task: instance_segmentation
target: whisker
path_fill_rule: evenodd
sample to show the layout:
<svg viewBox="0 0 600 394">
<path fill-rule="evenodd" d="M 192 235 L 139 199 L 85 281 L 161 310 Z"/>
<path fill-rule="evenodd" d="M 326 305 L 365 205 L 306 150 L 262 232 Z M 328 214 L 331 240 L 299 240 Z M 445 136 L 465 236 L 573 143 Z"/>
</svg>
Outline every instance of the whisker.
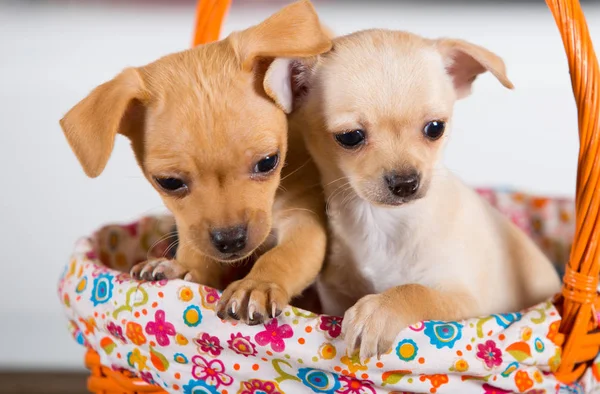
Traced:
<svg viewBox="0 0 600 394">
<path fill-rule="evenodd" d="M 175 230 L 161 236 L 158 240 L 154 242 L 148 250 L 147 252 L 147 256 L 146 260 L 149 260 L 152 252 L 156 246 L 167 239 L 176 235 L 177 235 L 177 231 Z"/>
<path fill-rule="evenodd" d="M 343 179 L 348 179 L 348 177 L 344 176 L 343 176 L 328 183 L 323 185 L 324 188 L 332 184 L 333 183 L 337 182 Z"/>
<path fill-rule="evenodd" d="M 337 196 L 342 195 L 348 191 L 351 190 L 352 186 L 349 181 L 335 189 L 333 193 L 327 198 L 326 203 L 326 213 L 329 215 L 331 212 L 331 205 L 334 200 Z"/>
<path fill-rule="evenodd" d="M 282 178 L 281 178 L 280 182 L 284 181 L 286 179 L 300 170 L 308 164 L 313 159 L 308 159 L 306 162 L 301 165 L 296 169 Z"/>
<path fill-rule="evenodd" d="M 339 206 L 339 208 L 340 210 L 344 208 L 344 206 L 350 203 L 353 199 L 355 195 L 354 193 L 346 193 L 346 194 L 343 198 Z M 345 192 L 350 190 L 346 188 Z"/>
<path fill-rule="evenodd" d="M 347 193 L 340 204 L 340 207 L 344 207 L 344 205 L 352 201 L 352 200 L 355 196 L 355 194 L 353 193 Z"/>
<path fill-rule="evenodd" d="M 192 245 L 194 243 L 190 240 L 183 240 L 180 238 L 177 239 L 177 240 L 170 244 L 170 245 L 166 250 L 162 257 L 166 257 L 166 256 L 170 250 L 176 246 L 177 246 L 180 248 L 184 246 Z M 193 250 L 193 245 L 192 248 Z"/>
<path fill-rule="evenodd" d="M 173 241 L 170 245 L 165 251 L 162 256 L 162 257 L 166 257 L 173 248 L 178 246 L 179 244 L 179 240 L 175 240 L 177 241 Z"/>
</svg>

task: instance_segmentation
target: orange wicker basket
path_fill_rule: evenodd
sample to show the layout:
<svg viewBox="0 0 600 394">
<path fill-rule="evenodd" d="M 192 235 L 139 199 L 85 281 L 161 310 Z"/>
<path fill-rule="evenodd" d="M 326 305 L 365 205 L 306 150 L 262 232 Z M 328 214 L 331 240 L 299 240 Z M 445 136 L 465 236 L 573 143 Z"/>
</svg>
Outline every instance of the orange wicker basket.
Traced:
<svg viewBox="0 0 600 394">
<path fill-rule="evenodd" d="M 568 60 L 574 94 L 578 110 L 580 149 L 579 153 L 576 198 L 576 232 L 569 263 L 566 270 L 562 292 L 556 297 L 555 302 L 562 316 L 560 331 L 563 337 L 562 361 L 556 375 L 564 383 L 574 382 L 581 376 L 600 350 L 600 334 L 597 330 L 596 305 L 600 305 L 597 289 L 600 270 L 600 252 L 599 248 L 600 228 L 600 193 L 596 192 L 600 179 L 600 103 L 599 99 L 600 87 L 598 64 L 584 15 L 578 0 L 546 0 L 560 31 Z M 100 363 L 100 358 L 94 350 L 89 349 L 84 363 L 92 373 L 88 380 L 88 390 L 98 393 L 164 393 L 164 389 L 149 384 L 127 372 L 116 372 Z M 223 19 L 230 5 L 230 0 L 199 0 L 196 13 L 196 23 L 193 41 L 194 46 L 218 39 Z"/>
</svg>

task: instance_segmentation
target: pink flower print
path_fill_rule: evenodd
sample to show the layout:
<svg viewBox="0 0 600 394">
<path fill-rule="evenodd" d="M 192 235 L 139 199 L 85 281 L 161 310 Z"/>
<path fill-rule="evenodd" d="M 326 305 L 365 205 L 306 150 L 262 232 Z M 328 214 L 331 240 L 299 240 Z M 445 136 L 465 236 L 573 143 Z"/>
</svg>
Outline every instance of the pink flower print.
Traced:
<svg viewBox="0 0 600 394">
<path fill-rule="evenodd" d="M 122 225 L 121 228 L 125 230 L 133 237 L 134 237 L 137 235 L 139 222 L 135 222 L 127 225 Z"/>
<path fill-rule="evenodd" d="M 163 279 L 159 281 L 154 281 L 146 282 L 146 285 L 149 287 L 164 287 L 170 281 L 167 279 Z"/>
<path fill-rule="evenodd" d="M 111 364 L 110 368 L 114 371 L 117 372 L 129 372 L 128 370 L 120 366 L 115 364 Z"/>
<path fill-rule="evenodd" d="M 128 282 L 131 280 L 131 276 L 127 273 L 121 273 L 117 275 L 116 274 L 115 279 L 116 283 L 121 284 L 127 282 Z"/>
<path fill-rule="evenodd" d="M 508 212 L 508 217 L 510 221 L 527 234 L 531 235 L 530 223 L 530 219 L 525 212 L 515 210 L 514 212 Z"/>
<path fill-rule="evenodd" d="M 323 316 L 325 315 L 319 317 L 319 329 L 324 332 L 328 334 L 328 336 L 332 338 L 336 338 L 340 335 L 341 331 L 342 323 L 343 318 L 334 316 Z"/>
<path fill-rule="evenodd" d="M 497 197 L 495 191 L 491 189 L 483 188 L 478 188 L 480 189 L 476 189 L 477 193 L 486 200 L 493 206 L 497 206 Z"/>
<path fill-rule="evenodd" d="M 259 379 L 250 379 L 252 380 L 242 382 L 240 385 L 240 389 L 237 394 L 283 394 L 277 383 L 272 381 L 263 381 Z"/>
<path fill-rule="evenodd" d="M 149 372 L 139 372 L 139 376 L 142 380 L 151 385 L 154 385 L 155 383 L 155 382 L 151 373 Z"/>
<path fill-rule="evenodd" d="M 489 384 L 485 383 L 482 387 L 484 389 L 484 393 L 482 394 L 509 394 L 512 392 L 490 386 Z"/>
<path fill-rule="evenodd" d="M 285 344 L 284 339 L 291 338 L 293 335 L 293 331 L 291 327 L 287 324 L 282 325 L 278 327 L 278 320 L 274 318 L 271 322 L 264 324 L 265 330 L 259 333 L 255 336 L 255 339 L 258 344 L 262 346 L 271 345 L 271 349 L 276 352 L 282 352 L 285 348 Z"/>
<path fill-rule="evenodd" d="M 233 383 L 233 378 L 225 373 L 225 369 L 224 365 L 220 360 L 216 359 L 209 361 L 201 356 L 197 355 L 192 358 L 192 362 L 194 365 L 192 369 L 192 374 L 195 379 L 206 381 L 206 383 L 217 388 L 221 385 L 228 386 Z"/>
<path fill-rule="evenodd" d="M 165 312 L 162 310 L 157 310 L 155 314 L 155 321 L 148 322 L 145 328 L 146 333 L 150 335 L 154 335 L 159 346 L 167 346 L 170 344 L 170 340 L 168 336 L 175 336 L 176 332 L 174 326 L 170 323 L 165 321 Z"/>
<path fill-rule="evenodd" d="M 245 357 L 254 356 L 257 354 L 256 347 L 251 341 L 250 336 L 243 336 L 240 332 L 235 334 L 231 334 L 230 340 L 227 341 L 228 347 L 236 353 Z"/>
<path fill-rule="evenodd" d="M 205 293 L 206 303 L 210 305 L 217 303 L 220 299 L 220 296 L 218 291 L 209 287 L 204 286 L 204 289 Z"/>
<path fill-rule="evenodd" d="M 335 393 L 346 394 L 377 394 L 373 386 L 373 382 L 368 380 L 360 380 L 347 376 L 340 376 L 339 379 L 342 385 L 342 387 Z"/>
<path fill-rule="evenodd" d="M 106 328 L 111 335 L 116 338 L 120 340 L 121 342 L 126 343 L 126 340 L 123 334 L 123 328 L 119 326 L 112 321 L 106 325 Z"/>
<path fill-rule="evenodd" d="M 491 369 L 495 367 L 500 366 L 502 362 L 502 353 L 500 349 L 498 349 L 494 341 L 489 340 L 482 344 L 477 344 L 477 350 L 476 357 L 482 360 L 486 364 L 487 368 Z"/>
<path fill-rule="evenodd" d="M 219 338 L 211 336 L 207 333 L 203 333 L 193 340 L 197 346 L 199 352 L 209 354 L 213 356 L 218 356 L 224 348 L 220 344 Z"/>
</svg>

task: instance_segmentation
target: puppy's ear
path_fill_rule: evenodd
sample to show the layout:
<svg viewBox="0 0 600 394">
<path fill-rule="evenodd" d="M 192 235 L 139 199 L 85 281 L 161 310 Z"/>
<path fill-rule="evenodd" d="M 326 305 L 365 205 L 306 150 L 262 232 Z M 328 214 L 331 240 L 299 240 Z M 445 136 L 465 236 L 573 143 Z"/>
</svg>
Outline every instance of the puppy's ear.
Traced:
<svg viewBox="0 0 600 394">
<path fill-rule="evenodd" d="M 112 152 L 117 132 L 126 133 L 128 126 L 127 118 L 129 110 L 135 100 L 142 102 L 146 100 L 146 95 L 142 78 L 136 69 L 130 68 L 125 70 L 112 80 L 97 87 L 84 99 L 76 105 L 60 120 L 60 124 L 67 139 L 72 149 L 87 175 L 91 177 L 97 177 L 103 170 Z"/>
<path fill-rule="evenodd" d="M 273 61 L 266 72 L 263 84 L 265 91 L 283 111 L 287 114 L 291 113 L 299 104 L 303 96 L 307 93 L 309 89 L 314 68 L 318 60 L 318 56 L 309 58 L 297 58 L 293 59 L 287 58 L 278 58 Z"/>
<path fill-rule="evenodd" d="M 244 70 L 249 71 L 253 70 L 259 60 L 275 58 L 264 75 L 263 86 L 265 91 L 285 113 L 291 112 L 293 105 L 294 90 L 293 81 L 293 71 L 300 63 L 292 59 L 305 59 L 330 51 L 332 44 L 331 32 L 322 26 L 310 1 L 304 0 L 292 4 L 284 8 L 258 25 L 244 31 L 232 34 L 231 38 Z"/>
<path fill-rule="evenodd" d="M 259 58 L 268 58 L 285 57 L 289 58 L 314 56 L 327 51 L 331 48 L 332 42 L 328 31 L 322 28 L 313 5 L 307 0 L 302 0 L 285 7 L 261 23 L 244 31 L 233 33 L 230 37 L 240 58 L 242 67 L 245 71 L 251 71 Z"/>
<path fill-rule="evenodd" d="M 469 95 L 471 91 L 472 84 L 478 75 L 487 71 L 491 72 L 500 82 L 505 87 L 511 89 L 514 87 L 506 74 L 506 68 L 504 62 L 500 57 L 484 48 L 465 41 L 452 39 L 441 39 L 436 41 L 437 46 L 445 61 L 446 70 L 453 80 L 454 85 L 458 98 L 463 98 Z"/>
</svg>

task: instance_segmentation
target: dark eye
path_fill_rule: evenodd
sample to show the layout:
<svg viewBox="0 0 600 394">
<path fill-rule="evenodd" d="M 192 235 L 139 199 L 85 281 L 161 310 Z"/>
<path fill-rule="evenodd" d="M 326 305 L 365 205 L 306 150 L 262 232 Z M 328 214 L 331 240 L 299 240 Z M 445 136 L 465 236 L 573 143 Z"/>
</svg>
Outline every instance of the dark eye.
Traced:
<svg viewBox="0 0 600 394">
<path fill-rule="evenodd" d="M 165 191 L 171 193 L 179 193 L 187 191 L 187 187 L 186 183 L 182 180 L 178 178 L 172 177 L 154 177 L 157 184 Z"/>
<path fill-rule="evenodd" d="M 279 154 L 275 154 L 269 155 L 257 162 L 253 169 L 253 173 L 258 174 L 265 174 L 270 172 L 276 168 L 278 164 L 279 160 Z"/>
<path fill-rule="evenodd" d="M 336 140 L 342 147 L 351 149 L 357 147 L 364 142 L 365 138 L 365 134 L 363 130 L 352 130 L 354 131 L 345 132 L 340 134 L 336 134 L 335 137 Z"/>
<path fill-rule="evenodd" d="M 431 121 L 424 126 L 423 132 L 426 137 L 431 140 L 436 140 L 442 136 L 445 130 L 445 122 L 441 121 Z"/>
</svg>

